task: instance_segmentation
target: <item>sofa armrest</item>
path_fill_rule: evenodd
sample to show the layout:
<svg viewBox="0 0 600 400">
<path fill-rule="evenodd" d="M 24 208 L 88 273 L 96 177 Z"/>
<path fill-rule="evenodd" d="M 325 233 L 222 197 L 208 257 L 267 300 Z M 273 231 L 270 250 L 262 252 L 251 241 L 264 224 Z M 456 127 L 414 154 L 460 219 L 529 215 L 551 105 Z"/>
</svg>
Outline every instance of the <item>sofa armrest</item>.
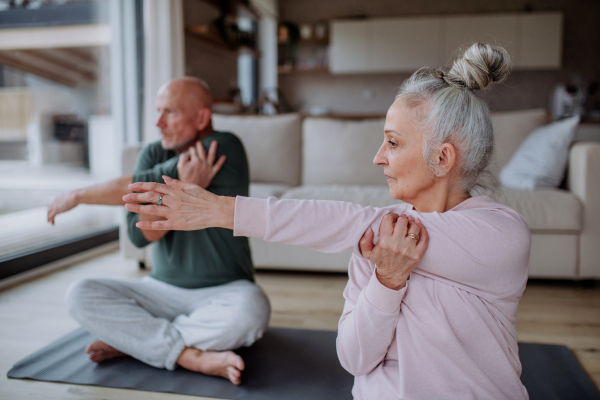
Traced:
<svg viewBox="0 0 600 400">
<path fill-rule="evenodd" d="M 570 149 L 569 164 L 568 185 L 569 189 L 583 204 L 583 226 L 579 242 L 579 276 L 583 278 L 600 278 L 600 143 L 588 142 L 578 142 Z"/>
</svg>

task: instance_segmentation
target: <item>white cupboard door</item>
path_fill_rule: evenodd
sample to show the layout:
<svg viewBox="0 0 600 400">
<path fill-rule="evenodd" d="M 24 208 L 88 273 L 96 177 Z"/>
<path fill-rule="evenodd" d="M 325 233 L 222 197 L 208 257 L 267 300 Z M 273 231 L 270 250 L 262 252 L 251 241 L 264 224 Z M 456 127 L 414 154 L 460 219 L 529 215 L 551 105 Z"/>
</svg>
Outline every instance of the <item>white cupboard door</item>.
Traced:
<svg viewBox="0 0 600 400">
<path fill-rule="evenodd" d="M 517 15 L 475 16 L 471 16 L 449 17 L 445 18 L 444 26 L 444 48 L 442 64 L 450 65 L 457 57 L 459 53 L 457 50 L 460 47 L 466 47 L 475 42 L 480 42 L 488 44 L 494 44 L 503 46 L 509 53 L 513 61 L 518 58 L 517 51 Z"/>
<path fill-rule="evenodd" d="M 558 13 L 549 13 L 545 14 L 520 15 L 520 56 L 514 66 L 524 69 L 543 68 L 560 68 L 562 61 L 562 14 Z"/>
<path fill-rule="evenodd" d="M 368 70 L 369 58 L 369 35 L 370 22 L 364 21 L 334 21 L 331 23 L 330 68 L 331 73 L 342 73 L 363 72 Z"/>
<path fill-rule="evenodd" d="M 440 56 L 441 48 L 440 44 L 441 24 L 441 18 L 421 18 L 399 19 L 378 19 L 372 21 L 372 53 L 370 70 L 374 72 L 412 72 L 424 66 L 436 67 L 440 66 Z"/>
</svg>

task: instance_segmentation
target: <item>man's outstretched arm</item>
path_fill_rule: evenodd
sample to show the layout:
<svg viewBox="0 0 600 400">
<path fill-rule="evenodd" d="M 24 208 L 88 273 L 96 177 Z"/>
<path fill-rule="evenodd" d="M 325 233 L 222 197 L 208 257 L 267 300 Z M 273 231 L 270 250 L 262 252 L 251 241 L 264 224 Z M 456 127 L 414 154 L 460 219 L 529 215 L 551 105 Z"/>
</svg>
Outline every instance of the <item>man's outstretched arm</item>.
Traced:
<svg viewBox="0 0 600 400">
<path fill-rule="evenodd" d="M 48 221 L 54 224 L 55 217 L 59 214 L 70 210 L 80 204 L 117 205 L 124 205 L 125 203 L 121 197 L 131 192 L 127 186 L 132 183 L 133 175 L 128 175 L 110 181 L 101 183 L 88 187 L 61 194 L 56 197 L 48 207 L 47 217 Z"/>
<path fill-rule="evenodd" d="M 58 195 L 48 207 L 47 220 L 54 224 L 56 215 L 70 210 L 80 204 L 111 205 L 124 205 L 122 197 L 130 192 L 127 186 L 133 182 L 133 175 L 128 175 L 113 180 Z M 199 140 L 194 147 L 192 146 L 178 158 L 177 167 L 177 175 L 172 178 L 178 178 L 183 182 L 196 184 L 206 189 L 225 161 L 225 155 L 216 160 L 217 142 L 212 141 L 207 154 Z M 144 168 L 150 168 L 154 165 L 148 165 Z"/>
</svg>

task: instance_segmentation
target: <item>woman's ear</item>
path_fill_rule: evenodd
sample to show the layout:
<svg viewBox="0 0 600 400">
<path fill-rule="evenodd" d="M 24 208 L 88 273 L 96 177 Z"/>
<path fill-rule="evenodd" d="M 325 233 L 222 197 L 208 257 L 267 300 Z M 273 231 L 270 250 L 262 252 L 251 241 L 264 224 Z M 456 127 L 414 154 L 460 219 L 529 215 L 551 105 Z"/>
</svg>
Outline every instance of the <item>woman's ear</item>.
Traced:
<svg viewBox="0 0 600 400">
<path fill-rule="evenodd" d="M 449 175 L 457 161 L 457 155 L 456 148 L 450 143 L 444 143 L 436 153 L 435 155 L 435 159 L 437 166 L 437 177 L 443 177 Z"/>
</svg>

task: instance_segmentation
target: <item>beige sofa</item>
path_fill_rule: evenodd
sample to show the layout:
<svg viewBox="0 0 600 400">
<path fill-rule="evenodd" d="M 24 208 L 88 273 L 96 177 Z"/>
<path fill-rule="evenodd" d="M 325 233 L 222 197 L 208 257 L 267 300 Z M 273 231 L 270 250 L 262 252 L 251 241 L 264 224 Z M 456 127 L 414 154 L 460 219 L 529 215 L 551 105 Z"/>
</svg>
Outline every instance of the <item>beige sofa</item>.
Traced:
<svg viewBox="0 0 600 400">
<path fill-rule="evenodd" d="M 251 183 L 250 196 L 265 198 L 269 196 L 299 199 L 322 199 L 347 201 L 368 206 L 381 207 L 398 203 L 390 196 L 382 169 L 372 164 L 372 160 L 382 141 L 384 119 L 347 120 L 331 118 L 301 118 L 297 113 L 274 116 L 214 116 L 215 129 L 228 130 L 237 134 L 244 143 L 249 159 Z M 600 278 L 600 209 L 600 143 L 575 143 L 570 152 L 568 184 L 569 190 L 552 189 L 531 191 L 500 188 L 494 195 L 497 200 L 511 206 L 523 215 L 529 225 L 532 235 L 530 276 L 534 277 L 575 279 Z M 255 267 L 262 268 L 331 271 L 346 271 L 350 253 L 324 254 L 308 249 L 263 241 L 252 237 L 250 241 Z M 542 110 L 521 111 L 493 114 L 493 123 L 497 140 L 497 153 L 492 170 L 497 173 L 533 129 L 546 123 L 546 112 Z M 140 253 L 135 253 L 125 253 L 140 258 Z"/>
<path fill-rule="evenodd" d="M 250 195 L 256 197 L 276 196 L 281 198 L 342 200 L 377 207 L 387 206 L 398 202 L 390 196 L 382 169 L 372 164 L 373 157 L 382 142 L 384 119 L 348 120 L 309 117 L 304 119 L 295 114 L 275 116 L 214 116 L 215 129 L 234 131 L 244 142 L 250 163 L 251 179 Z M 576 143 L 571 149 L 569 165 L 568 191 L 556 189 L 530 191 L 500 188 L 494 195 L 498 201 L 508 204 L 524 216 L 531 230 L 532 240 L 530 275 L 534 277 L 569 278 L 600 278 L 600 157 L 600 143 Z M 333 271 L 346 271 L 350 254 L 324 254 L 308 249 L 266 242 L 252 237 L 251 246 L 256 267 Z M 533 129 L 548 122 L 544 109 L 493 114 L 493 123 L 497 140 L 497 153 L 492 170 L 497 173 Z"/>
</svg>

